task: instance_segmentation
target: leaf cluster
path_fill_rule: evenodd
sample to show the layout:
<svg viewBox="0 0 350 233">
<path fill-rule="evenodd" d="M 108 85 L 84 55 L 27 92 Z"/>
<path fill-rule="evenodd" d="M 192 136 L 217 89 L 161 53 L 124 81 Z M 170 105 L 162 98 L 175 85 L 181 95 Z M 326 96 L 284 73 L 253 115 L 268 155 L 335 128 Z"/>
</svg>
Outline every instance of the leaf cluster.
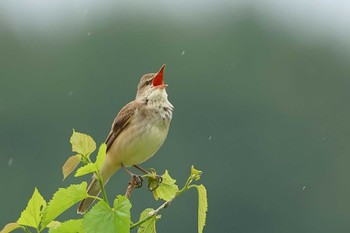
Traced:
<svg viewBox="0 0 350 233">
<path fill-rule="evenodd" d="M 95 232 L 118 233 L 128 233 L 133 229 L 137 229 L 137 233 L 156 233 L 156 223 L 162 216 L 158 213 L 170 204 L 177 197 L 189 189 L 194 188 L 198 190 L 198 232 L 201 233 L 205 225 L 208 206 L 207 201 L 207 193 L 206 189 L 202 184 L 198 185 L 191 183 L 199 180 L 202 172 L 196 169 L 192 166 L 190 175 L 183 187 L 180 190 L 175 179 L 171 178 L 167 169 L 161 177 L 162 181 L 158 188 L 158 181 L 156 172 L 153 169 L 150 173 L 143 176 L 148 182 L 148 186 L 156 200 L 160 199 L 164 201 L 158 208 L 146 208 L 140 215 L 139 219 L 135 224 L 131 220 L 131 211 L 132 205 L 127 196 L 121 195 L 117 195 L 111 206 L 106 195 L 102 188 L 103 199 L 97 196 L 92 196 L 87 193 L 87 183 L 73 184 L 66 188 L 60 188 L 54 194 L 51 200 L 48 203 L 36 188 L 17 221 L 6 225 L 1 231 L 1 233 L 8 233 L 20 228 L 25 232 L 41 232 L 45 229 L 49 229 L 49 233 L 91 233 Z M 91 161 L 90 156 L 96 149 L 96 142 L 88 135 L 73 131 L 70 141 L 72 145 L 72 151 L 78 153 L 69 157 L 62 168 L 63 180 L 76 169 L 81 164 L 83 165 L 77 169 L 74 176 L 80 176 L 92 173 L 96 176 L 101 185 L 103 182 L 100 172 L 103 162 L 106 156 L 106 145 L 102 144 L 99 148 L 95 162 Z M 77 203 L 87 198 L 96 198 L 97 202 L 83 217 L 60 222 L 54 220 L 60 215 Z"/>
</svg>

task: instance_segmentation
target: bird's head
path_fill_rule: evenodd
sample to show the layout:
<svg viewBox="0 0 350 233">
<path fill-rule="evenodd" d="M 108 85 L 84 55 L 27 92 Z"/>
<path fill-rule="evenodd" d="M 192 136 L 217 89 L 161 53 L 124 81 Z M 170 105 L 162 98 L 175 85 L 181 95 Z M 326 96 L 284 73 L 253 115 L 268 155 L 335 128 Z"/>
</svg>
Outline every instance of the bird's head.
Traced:
<svg viewBox="0 0 350 233">
<path fill-rule="evenodd" d="M 165 64 L 164 64 L 157 73 L 151 73 L 143 75 L 138 85 L 137 96 L 136 94 L 136 99 L 140 98 L 150 100 L 167 97 L 167 95 L 165 89 L 168 85 L 164 83 L 163 79 Z"/>
</svg>

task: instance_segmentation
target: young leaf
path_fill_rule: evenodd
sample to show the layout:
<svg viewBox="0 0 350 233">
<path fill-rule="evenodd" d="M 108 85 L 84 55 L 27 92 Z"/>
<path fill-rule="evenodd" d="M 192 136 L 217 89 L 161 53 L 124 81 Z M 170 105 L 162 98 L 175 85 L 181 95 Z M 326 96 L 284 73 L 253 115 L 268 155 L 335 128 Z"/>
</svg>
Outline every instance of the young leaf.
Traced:
<svg viewBox="0 0 350 233">
<path fill-rule="evenodd" d="M 17 223 L 8 223 L 0 232 L 3 233 L 8 233 L 14 231 L 16 229 L 20 228 L 21 226 Z"/>
<path fill-rule="evenodd" d="M 202 233 L 206 222 L 206 213 L 208 209 L 207 195 L 207 191 L 204 185 L 200 184 L 202 185 L 196 185 L 195 187 L 197 188 L 198 194 L 198 233 Z"/>
<path fill-rule="evenodd" d="M 105 201 L 101 201 L 94 205 L 90 211 L 84 215 L 83 222 L 83 227 L 86 232 L 87 233 L 103 232 L 106 233 L 130 233 L 130 222 L 131 224 L 130 216 L 130 212 L 131 204 L 128 199 L 124 196 L 118 196 L 114 203 L 114 208 L 111 208 Z"/>
<path fill-rule="evenodd" d="M 54 227 L 52 227 L 49 229 L 49 233 L 85 233 L 85 232 L 82 227 L 82 219 L 74 219 L 61 223 Z"/>
<path fill-rule="evenodd" d="M 21 225 L 28 226 L 38 229 L 42 216 L 42 211 L 46 206 L 46 202 L 37 189 L 36 187 L 32 196 L 27 205 L 26 209 L 22 212 L 20 217 L 17 221 L 17 223 Z"/>
<path fill-rule="evenodd" d="M 201 175 L 202 175 L 202 171 L 195 169 L 193 165 L 191 167 L 191 178 L 197 181 L 199 180 Z"/>
<path fill-rule="evenodd" d="M 137 233 L 156 233 L 156 226 L 155 224 L 158 216 L 154 216 L 152 217 L 140 225 L 138 229 Z M 139 221 L 140 221 L 148 217 L 150 212 L 155 210 L 151 208 L 147 208 L 141 213 Z"/>
<path fill-rule="evenodd" d="M 70 143 L 72 144 L 72 151 L 75 152 L 76 152 L 85 156 L 87 156 L 93 152 L 96 148 L 96 144 L 94 140 L 89 135 L 77 132 L 76 133 L 73 129 L 73 133 L 70 139 Z"/>
<path fill-rule="evenodd" d="M 93 172 L 97 171 L 96 167 L 94 163 L 88 163 L 88 164 L 84 166 L 79 168 L 76 172 L 74 176 L 77 177 L 85 175 L 89 173 L 93 173 Z"/>
<path fill-rule="evenodd" d="M 104 159 L 105 161 L 106 151 L 107 147 L 105 143 L 103 143 L 100 147 L 98 153 L 95 164 L 96 164 L 96 167 L 100 170 L 102 166 Z"/>
<path fill-rule="evenodd" d="M 172 179 L 168 173 L 167 169 L 164 174 L 162 176 L 163 180 L 162 182 L 157 189 L 153 191 L 154 198 L 157 200 L 160 198 L 166 201 L 168 201 L 174 197 L 175 195 L 179 190 L 177 185 L 175 184 L 176 180 Z"/>
<path fill-rule="evenodd" d="M 86 191 L 87 185 L 86 181 L 81 183 L 82 184 L 72 185 L 71 185 L 67 188 L 60 188 L 53 196 L 53 197 L 48 204 L 47 207 L 44 212 L 44 219 L 43 217 L 41 228 L 44 229 L 49 223 L 66 210 L 76 203 L 88 197 L 88 195 Z"/>
<path fill-rule="evenodd" d="M 65 163 L 62 168 L 63 178 L 63 180 L 78 166 L 81 160 L 80 155 L 78 154 L 76 155 L 70 156 Z"/>
</svg>

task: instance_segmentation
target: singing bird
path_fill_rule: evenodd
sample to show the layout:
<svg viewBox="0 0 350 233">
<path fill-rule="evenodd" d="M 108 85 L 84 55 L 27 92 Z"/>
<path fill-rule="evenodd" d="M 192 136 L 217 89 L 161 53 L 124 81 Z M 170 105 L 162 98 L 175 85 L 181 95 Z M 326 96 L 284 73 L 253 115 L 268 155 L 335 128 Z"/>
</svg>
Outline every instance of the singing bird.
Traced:
<svg viewBox="0 0 350 233">
<path fill-rule="evenodd" d="M 101 169 L 101 175 L 105 185 L 113 174 L 122 166 L 128 167 L 140 164 L 154 155 L 163 144 L 167 136 L 171 120 L 174 107 L 168 100 L 166 90 L 167 84 L 164 83 L 163 78 L 165 65 L 163 65 L 157 73 L 151 73 L 143 75 L 137 87 L 137 93 L 135 99 L 124 106 L 119 112 L 115 118 L 110 131 L 105 142 L 107 146 L 107 154 Z M 91 195 L 96 196 L 100 194 L 101 188 L 99 183 L 94 175 L 87 191 Z M 87 198 L 82 201 L 79 206 L 77 212 L 81 214 L 85 213 L 94 200 L 93 198 Z"/>
</svg>

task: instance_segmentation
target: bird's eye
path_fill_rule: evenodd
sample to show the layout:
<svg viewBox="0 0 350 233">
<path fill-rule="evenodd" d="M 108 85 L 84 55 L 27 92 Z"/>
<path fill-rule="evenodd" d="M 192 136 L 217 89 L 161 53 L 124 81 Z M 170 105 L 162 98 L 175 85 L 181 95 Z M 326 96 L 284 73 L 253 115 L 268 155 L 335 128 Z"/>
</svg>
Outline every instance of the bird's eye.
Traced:
<svg viewBox="0 0 350 233">
<path fill-rule="evenodd" d="M 146 83 L 146 85 L 150 85 L 152 81 L 153 80 L 148 80 L 144 83 Z"/>
</svg>

